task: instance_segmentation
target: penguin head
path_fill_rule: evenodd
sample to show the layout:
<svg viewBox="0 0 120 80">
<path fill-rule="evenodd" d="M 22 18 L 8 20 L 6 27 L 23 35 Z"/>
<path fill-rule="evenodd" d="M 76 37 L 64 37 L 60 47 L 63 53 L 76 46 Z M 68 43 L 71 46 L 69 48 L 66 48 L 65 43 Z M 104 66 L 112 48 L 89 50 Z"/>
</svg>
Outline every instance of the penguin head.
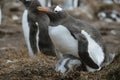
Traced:
<svg viewBox="0 0 120 80">
<path fill-rule="evenodd" d="M 29 7 L 32 2 L 32 0 L 19 0 L 26 6 L 24 7 Z"/>
<path fill-rule="evenodd" d="M 43 12 L 47 14 L 50 19 L 51 23 L 59 23 L 63 21 L 64 21 L 64 18 L 65 20 L 68 16 L 67 12 L 64 10 L 59 6 L 51 6 L 53 7 L 45 8 L 41 7 L 37 8 L 40 12 Z"/>
<path fill-rule="evenodd" d="M 38 8 L 36 7 L 41 6 L 38 0 L 18 0 L 20 1 L 24 4 L 26 8 Z"/>
</svg>

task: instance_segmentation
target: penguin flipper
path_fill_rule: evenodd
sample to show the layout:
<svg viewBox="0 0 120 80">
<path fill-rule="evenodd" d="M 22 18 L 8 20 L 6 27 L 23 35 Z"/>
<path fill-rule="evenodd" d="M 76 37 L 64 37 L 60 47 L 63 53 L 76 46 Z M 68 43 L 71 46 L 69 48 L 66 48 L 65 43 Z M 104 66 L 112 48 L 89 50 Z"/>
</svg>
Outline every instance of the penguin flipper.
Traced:
<svg viewBox="0 0 120 80">
<path fill-rule="evenodd" d="M 85 36 L 79 33 L 75 34 L 74 34 L 76 38 L 78 41 L 78 53 L 81 60 L 82 61 L 87 65 L 92 68 L 97 69 L 99 69 L 99 67 L 90 57 L 88 51 L 88 42 L 86 38 L 84 37 Z"/>
<path fill-rule="evenodd" d="M 30 15 L 29 13 L 28 15 L 28 19 L 30 32 L 29 41 L 30 39 L 30 44 L 32 48 L 34 54 L 36 54 L 38 52 L 36 44 L 37 40 L 36 39 L 37 29 L 37 25 L 36 25 L 34 20 Z"/>
</svg>

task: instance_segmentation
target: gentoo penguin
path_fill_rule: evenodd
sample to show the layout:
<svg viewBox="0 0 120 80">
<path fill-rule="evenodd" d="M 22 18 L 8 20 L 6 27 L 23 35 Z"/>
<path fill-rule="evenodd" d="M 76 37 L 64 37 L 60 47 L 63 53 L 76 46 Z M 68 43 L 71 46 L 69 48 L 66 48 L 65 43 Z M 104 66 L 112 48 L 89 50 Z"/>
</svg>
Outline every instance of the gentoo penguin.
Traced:
<svg viewBox="0 0 120 80">
<path fill-rule="evenodd" d="M 19 0 L 25 5 L 26 9 L 23 14 L 22 21 L 22 25 L 24 34 L 28 49 L 30 56 L 32 56 L 37 53 L 40 52 L 41 52 L 47 55 L 55 55 L 54 48 L 50 38 L 48 34 L 48 29 L 47 31 L 48 24 L 46 23 L 49 23 L 49 18 L 45 18 L 47 17 L 47 15 L 42 13 L 37 10 L 37 7 L 41 5 L 40 4 L 37 0 Z M 38 19 L 37 17 L 39 16 L 40 18 Z"/>
<path fill-rule="evenodd" d="M 50 19 L 50 24 L 48 28 L 49 34 L 50 37 L 55 47 L 57 56 L 61 59 L 63 58 L 65 54 L 67 54 L 80 58 L 80 60 L 79 64 L 81 62 L 85 64 L 88 71 L 91 72 L 97 71 L 101 69 L 103 63 L 106 62 L 106 57 L 108 57 L 108 54 L 106 52 L 103 40 L 99 32 L 94 28 L 90 26 L 84 22 L 74 18 L 71 16 L 64 10 L 60 7 L 58 6 L 54 6 L 50 8 L 38 8 L 39 11 L 44 13 L 48 15 Z M 66 62 L 69 66 L 69 62 L 65 58 L 64 60 L 60 60 L 63 61 L 60 63 L 66 64 Z M 57 68 L 55 69 L 59 69 L 55 71 L 66 72 L 59 68 L 57 67 L 62 67 L 60 66 L 56 66 Z M 75 63 L 74 65 L 76 65 Z M 67 61 L 64 61 L 65 60 Z"/>
<path fill-rule="evenodd" d="M 102 11 L 98 13 L 98 17 L 99 19 L 109 23 L 112 22 L 120 22 L 120 13 L 118 11 L 114 10 L 104 10 L 106 11 Z"/>
<path fill-rule="evenodd" d="M 108 4 L 115 4 L 113 3 L 117 4 L 120 4 L 120 0 L 102 0 L 103 3 Z"/>
</svg>

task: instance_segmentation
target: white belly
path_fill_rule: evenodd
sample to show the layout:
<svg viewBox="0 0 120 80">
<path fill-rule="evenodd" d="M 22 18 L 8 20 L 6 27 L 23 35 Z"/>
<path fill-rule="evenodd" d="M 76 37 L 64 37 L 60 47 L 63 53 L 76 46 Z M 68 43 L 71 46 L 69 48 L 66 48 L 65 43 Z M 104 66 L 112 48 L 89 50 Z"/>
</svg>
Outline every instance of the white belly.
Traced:
<svg viewBox="0 0 120 80">
<path fill-rule="evenodd" d="M 2 17 L 1 6 L 0 8 L 0 26 L 2 21 Z"/>
<path fill-rule="evenodd" d="M 56 49 L 58 50 L 63 54 L 71 54 L 77 57 L 78 57 L 78 41 L 73 38 L 75 37 L 72 36 L 67 28 L 61 25 L 57 25 L 59 26 L 53 26 L 55 27 L 49 26 L 49 34 L 52 41 Z"/>
<path fill-rule="evenodd" d="M 74 0 L 73 5 L 74 8 L 77 8 L 78 6 L 78 0 Z"/>
<path fill-rule="evenodd" d="M 25 39 L 28 49 L 30 57 L 31 56 L 33 56 L 33 52 L 30 44 L 29 35 L 30 29 L 29 31 L 28 19 L 27 21 L 28 17 L 27 19 L 28 13 L 28 12 L 29 11 L 25 10 L 22 17 L 22 26 Z"/>
</svg>

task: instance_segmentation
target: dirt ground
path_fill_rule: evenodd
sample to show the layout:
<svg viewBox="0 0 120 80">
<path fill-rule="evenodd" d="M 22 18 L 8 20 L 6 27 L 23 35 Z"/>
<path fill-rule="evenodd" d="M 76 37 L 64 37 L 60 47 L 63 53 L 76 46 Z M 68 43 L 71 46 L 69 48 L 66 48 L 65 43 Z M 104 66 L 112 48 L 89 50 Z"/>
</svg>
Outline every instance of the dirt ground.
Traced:
<svg viewBox="0 0 120 80">
<path fill-rule="evenodd" d="M 24 8 L 23 5 L 15 0 L 9 0 L 5 0 L 4 8 L 2 9 L 3 11 L 3 18 L 2 25 L 0 25 L 0 80 L 119 80 L 120 78 L 120 23 L 115 22 L 109 23 L 107 23 L 103 21 L 101 21 L 94 17 L 92 20 L 84 17 L 85 16 L 81 17 L 83 15 L 81 15 L 76 18 L 81 18 L 88 23 L 89 23 L 99 30 L 100 30 L 101 33 L 104 39 L 109 50 L 118 54 L 115 58 L 115 60 L 108 66 L 97 72 L 91 73 L 86 72 L 77 70 L 71 72 L 66 75 L 55 72 L 54 67 L 55 67 L 56 59 L 55 57 L 47 56 L 46 56 L 42 54 L 41 53 L 36 56 L 33 58 L 29 57 L 24 38 L 21 25 L 21 19 Z M 76 17 L 74 14 L 73 16 L 75 16 Z"/>
</svg>

